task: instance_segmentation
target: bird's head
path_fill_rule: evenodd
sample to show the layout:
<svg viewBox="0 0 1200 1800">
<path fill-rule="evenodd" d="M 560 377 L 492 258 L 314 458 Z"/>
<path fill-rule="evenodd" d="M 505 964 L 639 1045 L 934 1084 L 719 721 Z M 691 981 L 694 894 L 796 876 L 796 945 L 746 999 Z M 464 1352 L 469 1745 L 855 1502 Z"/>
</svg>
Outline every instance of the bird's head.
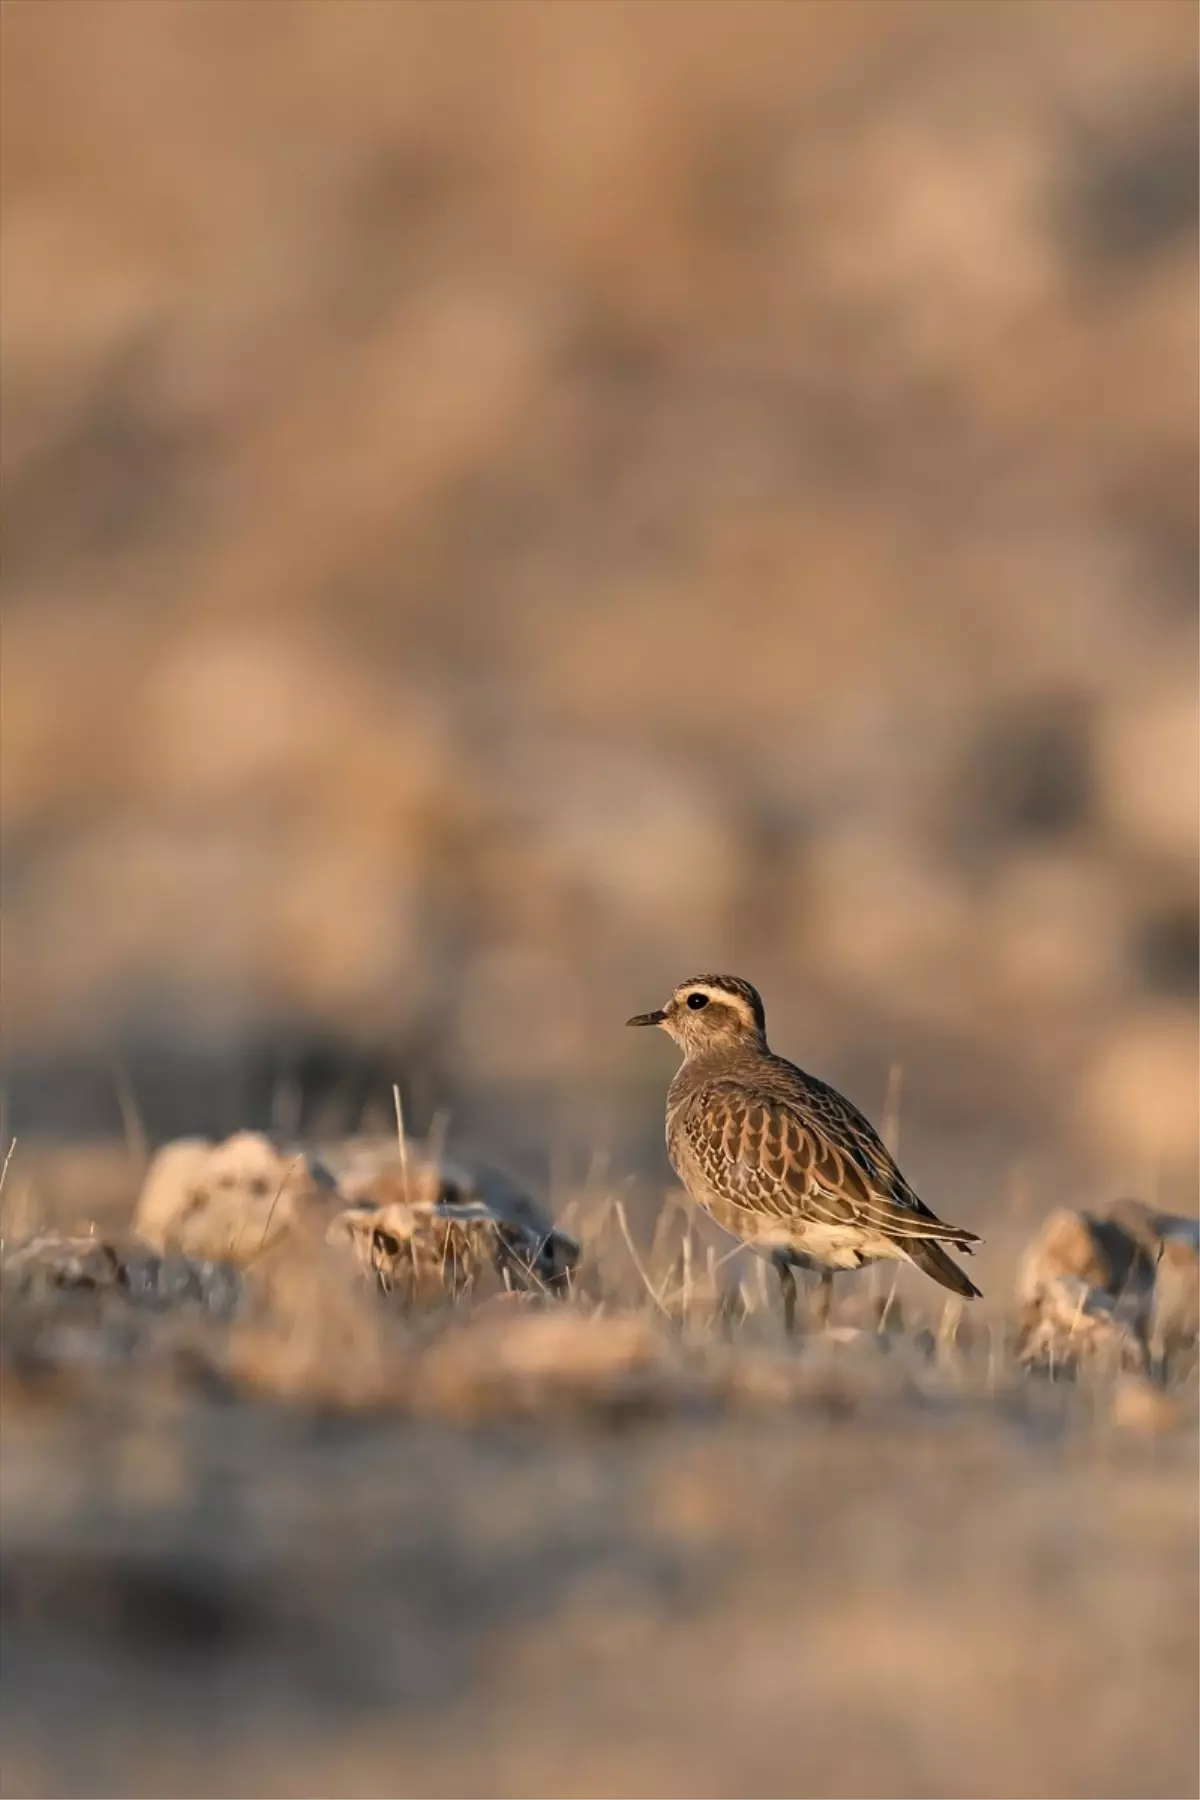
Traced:
<svg viewBox="0 0 1200 1800">
<path fill-rule="evenodd" d="M 663 1008 L 629 1018 L 628 1026 L 658 1026 L 665 1030 L 682 1048 L 686 1056 L 705 1055 L 726 1048 L 766 1048 L 764 1007 L 759 994 L 751 984 L 733 975 L 702 975 L 683 982 L 675 990 Z"/>
</svg>

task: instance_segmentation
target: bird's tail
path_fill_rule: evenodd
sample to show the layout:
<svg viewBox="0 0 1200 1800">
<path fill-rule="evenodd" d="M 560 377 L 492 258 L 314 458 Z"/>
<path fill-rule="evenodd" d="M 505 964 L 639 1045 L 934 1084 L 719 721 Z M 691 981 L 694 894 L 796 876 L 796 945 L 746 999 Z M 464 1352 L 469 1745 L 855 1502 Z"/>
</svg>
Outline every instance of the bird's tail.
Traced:
<svg viewBox="0 0 1200 1800">
<path fill-rule="evenodd" d="M 918 1240 L 907 1243 L 905 1247 L 910 1261 L 918 1268 L 948 1290 L 965 1298 L 981 1297 L 981 1293 L 936 1240 Z"/>
</svg>

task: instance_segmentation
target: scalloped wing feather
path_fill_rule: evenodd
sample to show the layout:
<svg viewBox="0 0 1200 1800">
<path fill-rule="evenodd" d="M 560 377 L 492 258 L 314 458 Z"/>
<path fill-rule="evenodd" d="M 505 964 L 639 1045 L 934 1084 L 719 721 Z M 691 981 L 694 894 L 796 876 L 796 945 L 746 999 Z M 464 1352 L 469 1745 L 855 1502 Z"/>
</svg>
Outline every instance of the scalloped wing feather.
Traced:
<svg viewBox="0 0 1200 1800">
<path fill-rule="evenodd" d="M 691 1158 L 711 1191 L 735 1209 L 761 1220 L 786 1222 L 799 1216 L 814 1222 L 905 1240 L 942 1240 L 968 1251 L 977 1236 L 939 1220 L 911 1189 L 868 1121 L 836 1091 L 797 1070 L 790 1079 L 805 1082 L 803 1097 L 781 1096 L 766 1083 L 737 1078 L 712 1080 L 696 1091 L 678 1114 L 677 1128 L 685 1136 Z"/>
</svg>

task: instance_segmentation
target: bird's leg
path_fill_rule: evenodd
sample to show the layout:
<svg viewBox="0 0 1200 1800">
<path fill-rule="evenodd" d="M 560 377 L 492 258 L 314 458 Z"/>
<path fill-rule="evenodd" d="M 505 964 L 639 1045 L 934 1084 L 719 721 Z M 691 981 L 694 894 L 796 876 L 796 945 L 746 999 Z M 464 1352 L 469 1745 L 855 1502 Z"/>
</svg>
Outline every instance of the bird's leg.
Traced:
<svg viewBox="0 0 1200 1800">
<path fill-rule="evenodd" d="M 774 1261 L 780 1281 L 783 1299 L 785 1331 L 789 1336 L 794 1335 L 797 1292 L 794 1274 L 786 1261 L 777 1257 Z"/>
<path fill-rule="evenodd" d="M 823 1267 L 820 1272 L 819 1285 L 815 1307 L 816 1320 L 819 1329 L 823 1331 L 828 1328 L 833 1292 L 833 1270 Z"/>
</svg>

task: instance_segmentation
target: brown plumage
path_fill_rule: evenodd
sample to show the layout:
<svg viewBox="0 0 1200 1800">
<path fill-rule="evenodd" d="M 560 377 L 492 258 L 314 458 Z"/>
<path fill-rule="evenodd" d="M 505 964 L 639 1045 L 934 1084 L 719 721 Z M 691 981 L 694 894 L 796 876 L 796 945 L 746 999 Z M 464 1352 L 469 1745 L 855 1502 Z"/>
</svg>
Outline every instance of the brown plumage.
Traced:
<svg viewBox="0 0 1200 1800">
<path fill-rule="evenodd" d="M 762 1000 L 750 983 L 731 976 L 699 976 L 679 985 L 665 1008 L 630 1019 L 629 1024 L 662 1026 L 682 1048 L 685 1058 L 667 1093 L 667 1144 L 672 1165 L 689 1194 L 727 1231 L 770 1256 L 781 1278 L 788 1329 L 793 1327 L 795 1302 L 794 1266 L 821 1271 L 822 1317 L 827 1316 L 832 1273 L 884 1258 L 908 1261 L 958 1296 L 977 1297 L 979 1292 L 947 1254 L 944 1243 L 969 1254 L 977 1235 L 942 1222 L 915 1194 L 869 1121 L 834 1088 L 769 1051 Z"/>
</svg>

